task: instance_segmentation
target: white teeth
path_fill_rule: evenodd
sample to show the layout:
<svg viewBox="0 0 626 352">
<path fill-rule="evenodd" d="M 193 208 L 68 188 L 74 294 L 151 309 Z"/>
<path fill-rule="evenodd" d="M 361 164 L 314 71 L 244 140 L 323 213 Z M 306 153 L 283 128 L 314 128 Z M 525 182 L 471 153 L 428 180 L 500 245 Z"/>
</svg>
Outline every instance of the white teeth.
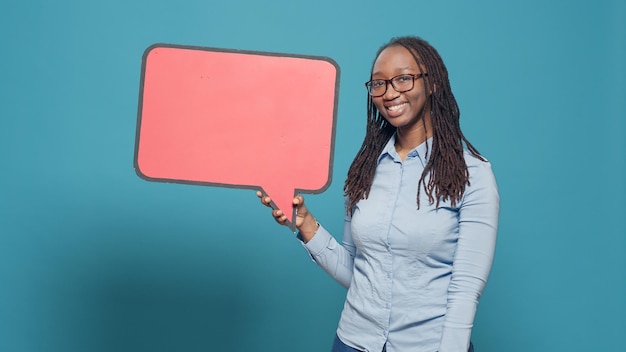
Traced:
<svg viewBox="0 0 626 352">
<path fill-rule="evenodd" d="M 403 104 L 400 104 L 388 107 L 386 108 L 390 111 L 396 111 L 400 109 L 406 105 L 406 103 L 401 103 Z"/>
</svg>

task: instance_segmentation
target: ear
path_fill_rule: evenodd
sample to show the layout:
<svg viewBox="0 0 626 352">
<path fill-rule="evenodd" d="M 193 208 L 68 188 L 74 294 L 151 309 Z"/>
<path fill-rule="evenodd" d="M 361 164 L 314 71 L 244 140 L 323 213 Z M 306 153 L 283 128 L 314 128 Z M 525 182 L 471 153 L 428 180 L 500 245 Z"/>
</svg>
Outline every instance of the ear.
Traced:
<svg viewBox="0 0 626 352">
<path fill-rule="evenodd" d="M 432 93 L 437 91 L 437 87 L 436 83 L 433 83 L 433 87 L 431 91 L 430 90 L 429 94 L 433 94 Z"/>
</svg>

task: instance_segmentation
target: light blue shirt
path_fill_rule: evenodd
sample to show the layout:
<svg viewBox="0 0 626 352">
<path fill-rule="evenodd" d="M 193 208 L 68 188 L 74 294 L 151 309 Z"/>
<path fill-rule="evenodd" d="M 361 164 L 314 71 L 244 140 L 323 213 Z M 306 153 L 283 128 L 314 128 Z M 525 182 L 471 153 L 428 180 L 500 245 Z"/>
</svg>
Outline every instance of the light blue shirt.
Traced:
<svg viewBox="0 0 626 352">
<path fill-rule="evenodd" d="M 342 342 L 359 350 L 371 352 L 381 352 L 386 342 L 387 352 L 467 352 L 478 300 L 486 283 L 492 264 L 496 240 L 499 206 L 499 195 L 490 163 L 479 160 L 466 151 L 465 158 L 470 177 L 462 200 L 453 207 L 447 202 L 443 202 L 437 207 L 429 202 L 426 192 L 422 187 L 419 210 L 416 203 L 418 181 L 427 162 L 426 145 L 432 143 L 431 139 L 411 151 L 403 162 L 394 147 L 395 135 L 387 144 L 379 158 L 375 176 L 368 199 L 357 202 L 352 216 L 346 216 L 341 246 L 322 225 L 315 235 L 305 246 L 313 260 L 348 290 L 337 333 Z"/>
</svg>

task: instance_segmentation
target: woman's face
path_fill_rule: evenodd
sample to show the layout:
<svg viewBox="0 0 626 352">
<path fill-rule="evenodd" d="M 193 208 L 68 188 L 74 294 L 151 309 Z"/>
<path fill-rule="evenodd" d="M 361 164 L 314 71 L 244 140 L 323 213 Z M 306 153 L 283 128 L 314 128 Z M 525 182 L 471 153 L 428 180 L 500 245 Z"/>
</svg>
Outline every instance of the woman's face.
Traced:
<svg viewBox="0 0 626 352">
<path fill-rule="evenodd" d="M 377 97 L 372 97 L 373 102 L 380 113 L 390 124 L 397 128 L 410 128 L 417 125 L 420 120 L 420 114 L 427 100 L 428 94 L 424 91 L 423 78 L 416 78 L 412 90 L 401 93 L 397 92 L 390 83 L 387 83 L 387 89 L 384 95 Z M 389 80 L 399 75 L 406 74 L 419 74 L 424 72 L 424 68 L 420 70 L 413 56 L 405 47 L 395 45 L 384 49 L 377 58 L 374 64 L 372 74 L 372 80 L 379 79 Z M 430 111 L 426 108 L 425 117 L 429 117 Z"/>
</svg>

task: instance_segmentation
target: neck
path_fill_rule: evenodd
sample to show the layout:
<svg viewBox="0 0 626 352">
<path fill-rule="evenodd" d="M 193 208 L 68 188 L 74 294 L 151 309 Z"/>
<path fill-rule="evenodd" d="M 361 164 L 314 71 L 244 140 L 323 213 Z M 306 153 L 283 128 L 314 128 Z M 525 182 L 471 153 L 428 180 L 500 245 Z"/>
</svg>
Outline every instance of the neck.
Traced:
<svg viewBox="0 0 626 352">
<path fill-rule="evenodd" d="M 424 142 L 433 135 L 431 117 L 429 112 L 425 114 L 424 119 L 420 119 L 415 125 L 403 127 L 399 127 L 397 130 L 395 145 L 398 152 L 408 152 Z"/>
</svg>

